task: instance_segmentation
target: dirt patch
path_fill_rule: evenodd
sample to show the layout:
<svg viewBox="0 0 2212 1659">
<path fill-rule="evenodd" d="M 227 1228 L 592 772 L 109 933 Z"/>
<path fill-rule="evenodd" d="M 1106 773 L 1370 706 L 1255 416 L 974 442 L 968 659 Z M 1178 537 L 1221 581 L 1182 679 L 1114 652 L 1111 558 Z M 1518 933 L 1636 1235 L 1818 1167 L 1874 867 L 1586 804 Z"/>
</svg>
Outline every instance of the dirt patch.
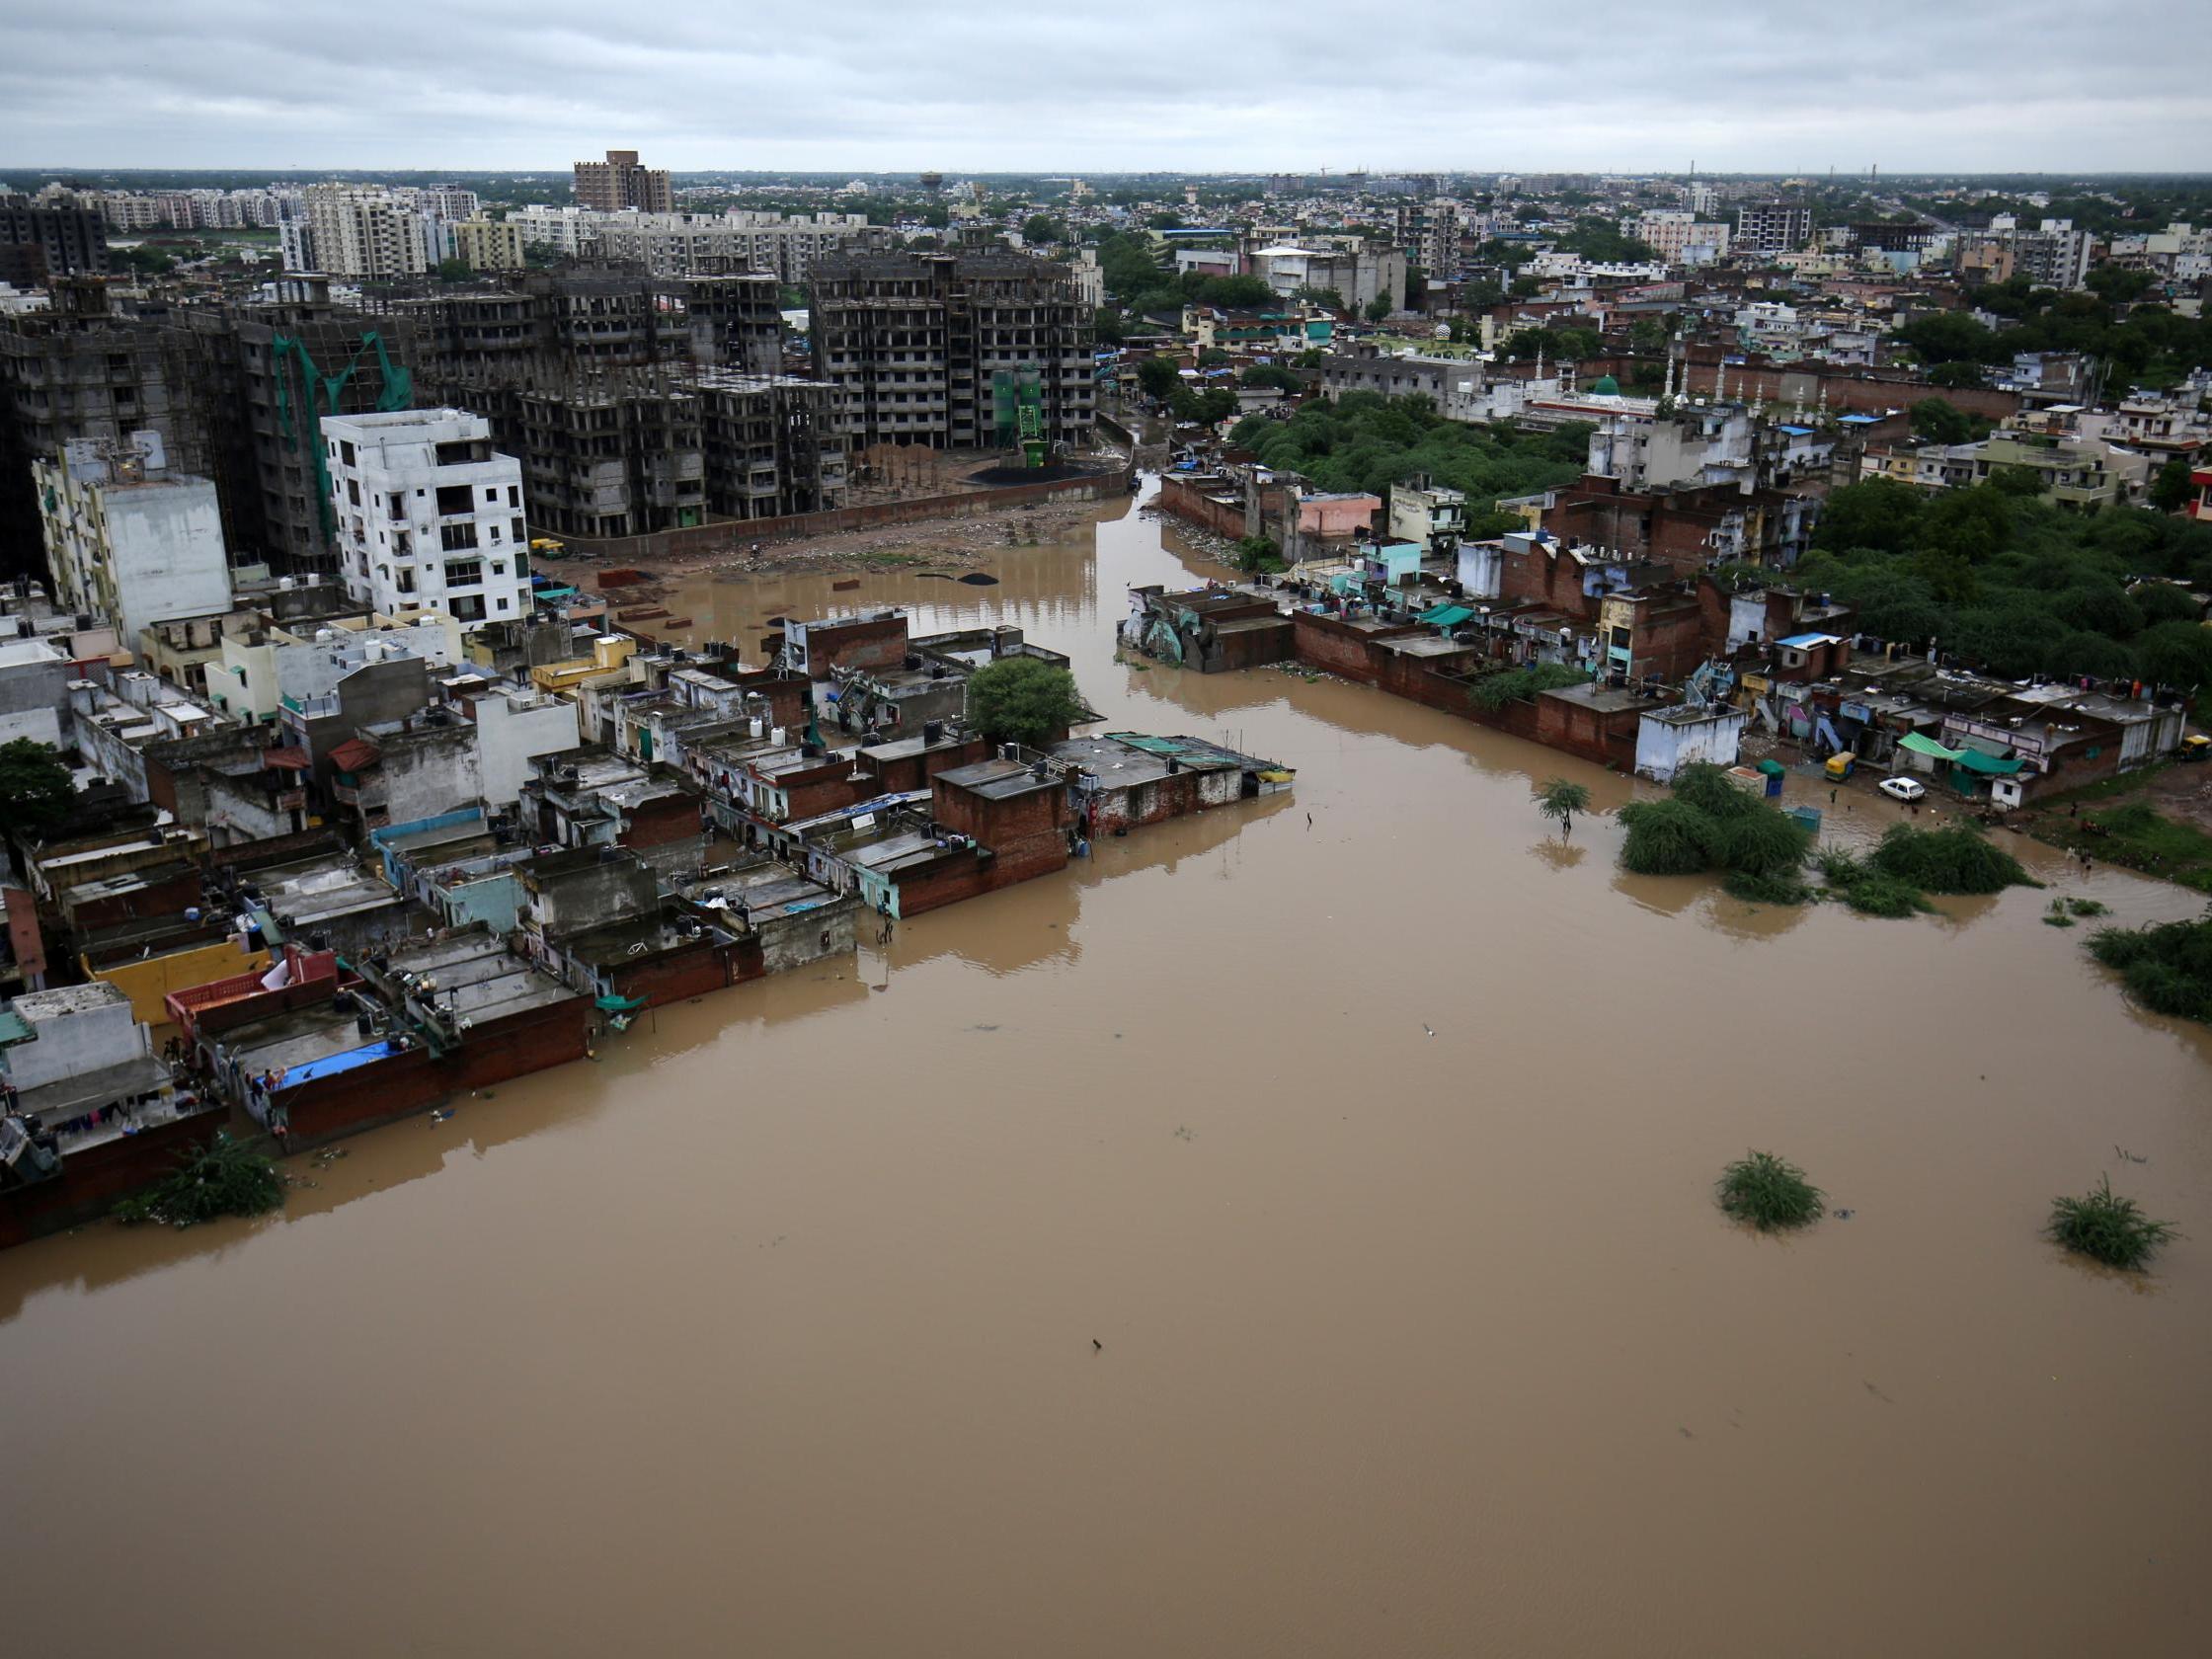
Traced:
<svg viewBox="0 0 2212 1659">
<path fill-rule="evenodd" d="M 701 572 L 737 574 L 864 574 L 892 569 L 934 570 L 955 573 L 976 568 L 1000 551 L 1057 539 L 1096 516 L 1096 502 L 1076 502 L 1011 510 L 969 517 L 890 526 L 830 536 L 758 542 L 744 539 L 744 525 L 733 525 L 730 545 L 719 549 L 657 558 L 649 556 L 626 559 L 624 565 L 646 571 L 649 582 Z M 592 591 L 598 562 L 543 553 L 533 558 L 533 567 Z"/>
</svg>

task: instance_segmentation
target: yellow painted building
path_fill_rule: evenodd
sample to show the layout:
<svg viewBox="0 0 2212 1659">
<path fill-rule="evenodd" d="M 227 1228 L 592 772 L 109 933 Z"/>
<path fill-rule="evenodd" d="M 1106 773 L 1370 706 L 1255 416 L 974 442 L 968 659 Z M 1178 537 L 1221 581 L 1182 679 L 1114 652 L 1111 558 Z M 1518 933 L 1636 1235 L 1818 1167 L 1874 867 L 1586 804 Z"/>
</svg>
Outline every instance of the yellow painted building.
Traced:
<svg viewBox="0 0 2212 1659">
<path fill-rule="evenodd" d="M 530 679 L 540 689 L 557 694 L 572 695 L 578 686 L 598 675 L 619 670 L 635 652 L 638 642 L 629 635 L 603 635 L 594 639 L 592 657 L 566 660 L 533 668 L 530 672 Z"/>
<path fill-rule="evenodd" d="M 243 952 L 234 940 L 226 938 L 208 944 L 97 970 L 84 965 L 91 978 L 114 985 L 129 998 L 135 1019 L 155 1027 L 170 1021 L 164 998 L 173 991 L 197 987 L 251 971 L 264 971 L 272 959 L 266 948 Z"/>
</svg>

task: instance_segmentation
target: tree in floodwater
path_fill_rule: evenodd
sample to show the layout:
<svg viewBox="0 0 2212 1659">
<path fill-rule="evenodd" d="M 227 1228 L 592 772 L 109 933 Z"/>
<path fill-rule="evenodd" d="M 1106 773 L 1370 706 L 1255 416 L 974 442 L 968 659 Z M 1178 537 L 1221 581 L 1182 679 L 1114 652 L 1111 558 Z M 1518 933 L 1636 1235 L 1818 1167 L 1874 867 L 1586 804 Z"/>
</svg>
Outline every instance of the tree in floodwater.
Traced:
<svg viewBox="0 0 2212 1659">
<path fill-rule="evenodd" d="M 1573 815 L 1578 812 L 1588 814 L 1591 796 L 1587 786 L 1560 777 L 1554 777 L 1543 783 L 1539 790 L 1537 800 L 1540 813 L 1559 823 L 1563 839 L 1571 837 L 1571 824 Z"/>
<path fill-rule="evenodd" d="M 1087 715 L 1070 671 L 1040 658 L 1017 656 L 998 659 L 976 672 L 968 683 L 969 718 L 991 741 L 1013 741 L 1033 748 L 1053 740 Z"/>
<path fill-rule="evenodd" d="M 126 1224 L 161 1223 L 181 1228 L 225 1216 L 257 1216 L 283 1205 L 283 1181 L 272 1160 L 221 1132 L 204 1149 L 186 1152 L 177 1169 L 159 1185 L 116 1205 L 114 1219 Z"/>
</svg>

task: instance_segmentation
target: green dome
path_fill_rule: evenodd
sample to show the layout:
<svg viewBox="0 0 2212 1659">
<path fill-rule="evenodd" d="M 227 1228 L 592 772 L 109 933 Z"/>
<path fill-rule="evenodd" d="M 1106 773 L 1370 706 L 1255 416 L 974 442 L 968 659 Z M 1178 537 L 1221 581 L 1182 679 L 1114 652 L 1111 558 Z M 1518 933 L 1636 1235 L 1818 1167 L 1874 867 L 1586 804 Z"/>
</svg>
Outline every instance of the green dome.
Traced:
<svg viewBox="0 0 2212 1659">
<path fill-rule="evenodd" d="M 1598 395 L 1620 395 L 1620 389 L 1617 379 L 1609 373 L 1600 377 L 1591 388 L 1592 393 Z"/>
</svg>

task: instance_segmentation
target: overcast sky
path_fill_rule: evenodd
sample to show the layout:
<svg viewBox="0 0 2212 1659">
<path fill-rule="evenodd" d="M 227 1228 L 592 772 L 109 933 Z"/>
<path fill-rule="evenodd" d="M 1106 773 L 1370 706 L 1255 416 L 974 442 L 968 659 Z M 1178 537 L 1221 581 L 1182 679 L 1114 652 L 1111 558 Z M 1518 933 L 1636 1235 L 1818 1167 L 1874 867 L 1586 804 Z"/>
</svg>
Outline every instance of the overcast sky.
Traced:
<svg viewBox="0 0 2212 1659">
<path fill-rule="evenodd" d="M 0 173 L 58 167 L 552 169 L 616 146 L 671 168 L 1001 171 L 1413 169 L 1846 171 L 2212 170 L 2212 32 L 2198 8 L 2171 1 L 1856 0 L 1812 8 L 1605 0 L 1558 8 L 1455 0 L 1314 6 L 1292 0 L 1125 0 L 1069 12 L 997 0 L 844 0 L 830 6 L 672 6 L 662 0 L 206 1 L 163 7 L 118 0 L 0 0 Z"/>
</svg>

